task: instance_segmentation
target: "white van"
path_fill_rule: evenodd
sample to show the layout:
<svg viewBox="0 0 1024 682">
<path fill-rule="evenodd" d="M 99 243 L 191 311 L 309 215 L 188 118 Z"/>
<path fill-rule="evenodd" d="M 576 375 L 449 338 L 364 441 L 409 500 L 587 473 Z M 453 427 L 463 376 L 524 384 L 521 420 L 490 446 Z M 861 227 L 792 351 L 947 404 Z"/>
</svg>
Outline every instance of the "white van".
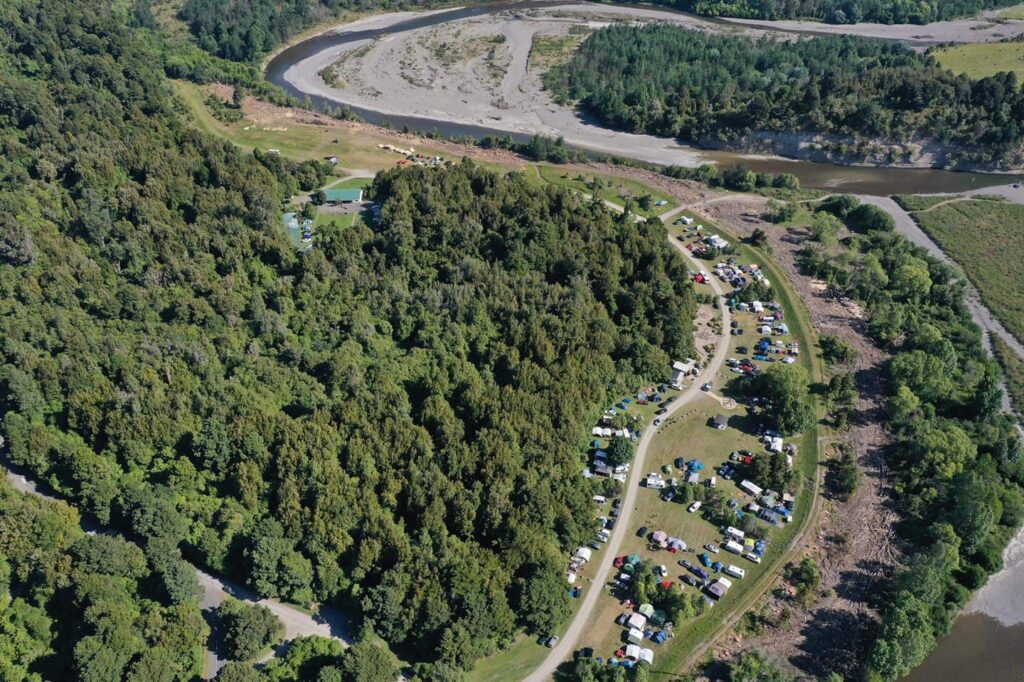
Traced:
<svg viewBox="0 0 1024 682">
<path fill-rule="evenodd" d="M 743 553 L 743 546 L 732 540 L 727 541 L 723 547 L 728 551 L 739 555 Z"/>
<path fill-rule="evenodd" d="M 761 557 L 751 552 L 743 555 L 743 557 L 756 564 L 761 564 Z"/>
<path fill-rule="evenodd" d="M 724 570 L 725 573 L 729 575 L 738 579 L 741 579 L 745 577 L 745 570 L 734 565 L 730 564 Z"/>
<path fill-rule="evenodd" d="M 607 502 L 607 498 L 602 495 L 594 495 L 593 500 L 596 504 L 601 505 L 605 504 Z"/>
</svg>

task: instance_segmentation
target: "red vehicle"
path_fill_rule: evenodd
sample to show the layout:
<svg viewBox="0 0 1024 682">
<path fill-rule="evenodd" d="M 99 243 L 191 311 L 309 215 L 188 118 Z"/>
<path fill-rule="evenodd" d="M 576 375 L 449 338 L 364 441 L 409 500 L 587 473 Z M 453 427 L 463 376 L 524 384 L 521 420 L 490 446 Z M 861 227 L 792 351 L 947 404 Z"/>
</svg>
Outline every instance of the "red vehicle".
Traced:
<svg viewBox="0 0 1024 682">
<path fill-rule="evenodd" d="M 613 561 L 613 567 L 620 568 L 624 565 L 626 558 L 625 556 L 616 557 Z"/>
</svg>

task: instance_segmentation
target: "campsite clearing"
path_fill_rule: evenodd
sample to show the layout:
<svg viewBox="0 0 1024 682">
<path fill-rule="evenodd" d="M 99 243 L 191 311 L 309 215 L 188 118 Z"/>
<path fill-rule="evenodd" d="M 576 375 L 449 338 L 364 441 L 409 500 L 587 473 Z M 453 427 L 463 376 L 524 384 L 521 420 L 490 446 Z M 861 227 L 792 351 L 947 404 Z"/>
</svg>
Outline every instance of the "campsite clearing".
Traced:
<svg viewBox="0 0 1024 682">
<path fill-rule="evenodd" d="M 942 66 L 958 74 L 964 74 L 975 79 L 980 79 L 1007 71 L 1016 73 L 1019 81 L 1024 77 L 1024 42 L 1010 41 L 1002 42 L 966 44 L 939 48 L 932 53 Z"/>
</svg>

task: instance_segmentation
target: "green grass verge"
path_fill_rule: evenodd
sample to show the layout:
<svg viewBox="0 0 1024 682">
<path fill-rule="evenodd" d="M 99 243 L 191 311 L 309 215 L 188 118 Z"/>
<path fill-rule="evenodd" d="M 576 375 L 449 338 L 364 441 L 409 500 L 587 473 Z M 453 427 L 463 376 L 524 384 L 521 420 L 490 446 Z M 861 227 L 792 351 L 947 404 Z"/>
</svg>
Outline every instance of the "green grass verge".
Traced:
<svg viewBox="0 0 1024 682">
<path fill-rule="evenodd" d="M 967 276 L 979 291 L 985 304 L 1017 339 L 1024 339 L 1024 222 L 1024 205 L 1001 201 L 975 199 L 953 202 L 924 211 L 915 212 L 913 216 L 920 226 L 954 260 L 963 268 Z"/>
<path fill-rule="evenodd" d="M 1019 413 L 1024 411 L 1024 359 L 1020 358 L 1000 337 L 992 335 L 993 351 L 996 359 L 1002 367 L 1006 380 L 1007 389 L 1014 409 Z"/>
<path fill-rule="evenodd" d="M 964 74 L 976 80 L 1007 71 L 1016 73 L 1019 80 L 1024 78 L 1024 42 L 996 42 L 988 43 L 965 44 L 937 49 L 932 53 L 942 66 L 958 74 Z M 1019 18 L 1024 18 L 1023 14 Z"/>
<path fill-rule="evenodd" d="M 903 208 L 909 212 L 920 211 L 929 209 L 939 204 L 955 199 L 957 197 L 946 195 L 896 195 L 892 198 Z"/>
</svg>

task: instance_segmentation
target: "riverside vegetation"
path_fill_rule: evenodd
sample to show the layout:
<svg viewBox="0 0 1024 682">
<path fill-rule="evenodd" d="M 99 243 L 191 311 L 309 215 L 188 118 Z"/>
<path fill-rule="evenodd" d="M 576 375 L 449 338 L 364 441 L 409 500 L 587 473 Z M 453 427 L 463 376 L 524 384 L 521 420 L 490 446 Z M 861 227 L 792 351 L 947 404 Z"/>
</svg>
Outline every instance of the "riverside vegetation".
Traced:
<svg viewBox="0 0 1024 682">
<path fill-rule="evenodd" d="M 818 133 L 839 138 L 863 138 L 868 141 L 908 140 L 925 145 L 935 143 L 952 159 L 990 165 L 1021 164 L 1024 138 L 1024 92 L 1011 72 L 976 80 L 948 72 L 931 56 L 918 53 L 897 43 L 842 36 L 789 41 L 700 33 L 668 25 L 610 26 L 592 33 L 567 64 L 547 71 L 544 84 L 564 101 L 573 100 L 607 125 L 630 131 L 677 137 L 700 143 L 737 143 L 746 136 L 761 132 L 788 134 Z"/>
<path fill-rule="evenodd" d="M 760 0 L 658 0 L 658 4 L 662 4 L 703 15 L 771 20 L 790 19 L 809 19 L 838 24 L 847 24 L 861 22 L 873 22 L 889 24 L 920 24 L 973 15 L 988 9 L 1007 7 L 1019 4 L 1017 0 Z"/>
<path fill-rule="evenodd" d="M 195 578 L 185 561 L 243 580 L 264 597 L 345 605 L 414 663 L 422 677 L 453 674 L 523 632 L 545 632 L 566 613 L 564 557 L 591 529 L 591 492 L 579 474 L 589 425 L 611 396 L 665 375 L 670 359 L 691 354 L 694 298 L 686 271 L 659 224 L 639 224 L 560 188 L 539 191 L 518 174 L 500 176 L 471 165 L 383 173 L 368 191 L 381 205 L 379 222 L 322 228 L 316 248 L 301 256 L 290 247 L 280 226 L 283 200 L 323 181 L 324 167 L 240 150 L 189 128 L 180 115 L 154 48 L 114 6 L 100 13 L 70 0 L 13 0 L 1 7 L 0 162 L 0 411 L 10 459 L 102 523 L 130 531 L 167 584 L 159 608 L 195 607 Z M 142 638 L 135 619 L 124 618 L 116 629 L 94 632 L 109 650 L 122 630 Z M 58 628 L 52 651 L 75 649 L 75 633 Z M 135 645 L 117 659 L 129 671 L 148 650 Z M 32 607 L 60 617 L 56 604 L 32 595 Z M 120 582 L 125 606 L 143 587 Z"/>
<path fill-rule="evenodd" d="M 856 198 L 844 197 L 823 203 L 820 209 L 856 225 L 854 236 L 839 242 L 827 238 L 803 251 L 800 262 L 805 271 L 864 303 L 868 310 L 870 336 L 893 355 L 888 365 L 889 424 L 897 441 L 889 457 L 897 503 L 905 520 L 900 529 L 910 549 L 904 569 L 886 584 L 881 631 L 866 663 L 870 679 L 897 680 L 922 661 L 939 637 L 947 633 L 959 609 L 988 576 L 1002 566 L 1002 550 L 1024 517 L 1024 498 L 1019 490 L 1024 477 L 1021 446 L 1010 417 L 1001 412 L 1000 376 L 996 363 L 984 352 L 979 329 L 972 323 L 964 301 L 964 285 L 953 270 L 891 230 L 891 222 L 849 221 L 858 210 Z"/>
</svg>

